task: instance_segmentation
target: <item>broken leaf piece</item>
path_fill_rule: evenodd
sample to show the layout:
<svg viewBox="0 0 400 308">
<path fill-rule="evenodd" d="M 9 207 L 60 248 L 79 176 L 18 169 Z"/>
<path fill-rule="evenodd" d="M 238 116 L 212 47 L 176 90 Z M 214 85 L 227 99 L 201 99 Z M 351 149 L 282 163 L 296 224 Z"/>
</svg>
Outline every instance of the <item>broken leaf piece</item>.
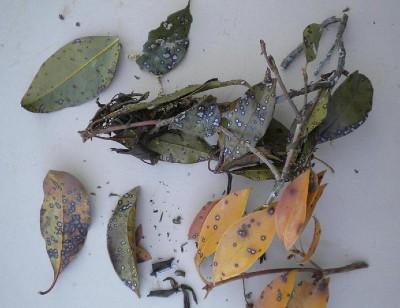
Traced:
<svg viewBox="0 0 400 308">
<path fill-rule="evenodd" d="M 190 0 L 186 6 L 187 7 L 168 16 L 167 20 L 161 23 L 159 27 L 153 30 L 149 33 L 148 40 L 143 47 L 143 53 L 136 61 L 142 70 L 145 70 L 150 72 L 157 76 L 166 74 L 173 69 L 182 61 L 186 54 L 189 44 L 188 36 L 192 21 L 192 16 L 190 12 Z"/>
<path fill-rule="evenodd" d="M 135 230 L 136 207 L 137 195 L 140 187 L 135 187 L 135 188 L 126 193 L 119 199 L 114 211 L 109 221 L 107 229 L 107 246 L 111 261 L 117 274 L 127 287 L 134 291 L 140 297 L 139 286 L 139 279 L 137 269 L 136 249 Z"/>
<path fill-rule="evenodd" d="M 231 225 L 225 232 L 220 240 L 214 257 L 213 266 L 213 282 L 216 283 L 220 281 L 225 280 L 238 275 L 244 272 L 254 264 L 258 259 L 269 247 L 273 239 L 275 232 L 275 223 L 274 218 L 275 204 L 267 208 L 253 212 L 243 217 Z"/>
<path fill-rule="evenodd" d="M 324 278 L 326 279 L 322 279 L 316 283 L 306 281 L 302 281 L 299 285 L 295 287 L 293 295 L 294 294 L 287 307 L 290 308 L 326 308 L 329 297 L 329 278 Z"/>
<path fill-rule="evenodd" d="M 217 199 L 217 200 L 210 201 L 208 202 L 203 206 L 195 217 L 189 229 L 188 235 L 188 239 L 192 239 L 196 241 L 198 240 L 198 237 L 202 227 L 209 213 L 212 209 L 220 200 L 221 199 Z"/>
<path fill-rule="evenodd" d="M 157 274 L 158 273 L 163 271 L 172 267 L 172 263 L 174 259 L 175 258 L 170 258 L 170 259 L 163 261 L 157 262 L 152 264 L 152 269 L 151 276 L 156 276 Z"/>
<path fill-rule="evenodd" d="M 204 259 L 214 253 L 221 238 L 224 233 L 229 227 L 233 223 L 239 219 L 244 213 L 251 190 L 252 189 L 247 188 L 245 189 L 231 193 L 223 198 L 212 208 L 203 224 L 202 228 L 199 235 L 198 248 L 195 258 L 195 262 L 198 268 Z"/>
<path fill-rule="evenodd" d="M 53 112 L 68 107 L 76 106 L 96 97 L 99 93 L 109 85 L 114 75 L 119 57 L 120 47 L 119 38 L 111 36 L 90 36 L 77 39 L 69 43 L 57 51 L 49 58 L 44 62 L 32 82 L 21 102 L 22 107 L 31 112 L 42 113 Z"/>
<path fill-rule="evenodd" d="M 316 57 L 321 36 L 321 28 L 320 24 L 314 23 L 309 25 L 304 29 L 303 34 L 303 43 L 307 62 L 312 62 Z"/>
<path fill-rule="evenodd" d="M 306 219 L 307 200 L 309 185 L 310 169 L 308 169 L 292 181 L 289 184 L 284 190 L 281 196 L 276 208 L 275 220 L 277 232 L 278 235 L 288 250 L 292 247 L 300 235 Z"/>
<path fill-rule="evenodd" d="M 255 308 L 286 308 L 289 301 L 291 297 L 293 289 L 295 285 L 297 271 L 289 271 L 274 278 L 265 288 L 261 293 L 255 304 Z"/>
<path fill-rule="evenodd" d="M 310 260 L 314 254 L 319 243 L 321 235 L 321 226 L 319 220 L 314 216 L 313 215 L 314 221 L 314 229 L 313 238 L 311 243 L 306 253 L 300 263 L 304 263 Z"/>
<path fill-rule="evenodd" d="M 355 71 L 342 82 L 334 92 L 331 97 L 328 104 L 327 115 L 323 122 L 316 128 L 316 140 L 320 143 L 333 140 L 348 134 L 363 124 L 372 108 L 373 88 L 370 80 L 364 75 L 356 71 Z"/>
<path fill-rule="evenodd" d="M 45 240 L 47 253 L 50 259 L 54 273 L 54 277 L 53 282 L 48 290 L 39 293 L 46 294 L 52 290 L 61 272 L 72 260 L 82 247 L 86 238 L 90 221 L 90 206 L 88 200 L 88 195 L 84 187 L 75 177 L 68 173 L 61 171 L 50 170 L 47 174 L 43 182 L 44 198 L 40 213 L 40 225 L 42 237 Z"/>
</svg>

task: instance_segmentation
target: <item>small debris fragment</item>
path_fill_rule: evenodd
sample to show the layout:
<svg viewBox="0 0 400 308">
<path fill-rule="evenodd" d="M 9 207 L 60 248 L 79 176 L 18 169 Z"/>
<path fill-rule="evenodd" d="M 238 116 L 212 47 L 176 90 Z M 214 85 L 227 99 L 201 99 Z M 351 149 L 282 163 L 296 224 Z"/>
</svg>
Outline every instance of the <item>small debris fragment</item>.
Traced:
<svg viewBox="0 0 400 308">
<path fill-rule="evenodd" d="M 97 189 L 101 189 L 103 187 L 99 185 L 98 184 Z"/>
<path fill-rule="evenodd" d="M 157 209 L 153 210 L 153 213 L 158 213 L 158 211 L 160 210 Z"/>
<path fill-rule="evenodd" d="M 120 195 L 112 192 L 110 194 L 109 192 L 109 197 L 120 197 Z"/>
<path fill-rule="evenodd" d="M 60 20 L 64 20 L 65 18 L 63 14 L 59 14 L 58 16 Z"/>
<path fill-rule="evenodd" d="M 175 273 L 176 276 L 181 277 L 185 277 L 186 275 L 185 271 L 181 270 L 176 270 Z"/>
<path fill-rule="evenodd" d="M 134 77 L 136 80 L 140 80 L 140 77 L 136 75 L 134 75 Z"/>
<path fill-rule="evenodd" d="M 185 247 L 188 243 L 189 242 L 184 242 L 186 243 L 181 244 L 180 248 L 182 253 L 184 252 L 184 245 Z"/>
<path fill-rule="evenodd" d="M 95 196 L 96 196 L 96 193 L 92 192 L 90 192 L 90 195 Z"/>
<path fill-rule="evenodd" d="M 76 27 L 80 27 L 80 22 L 76 22 L 75 25 Z"/>
<path fill-rule="evenodd" d="M 357 175 L 359 172 L 359 170 L 358 169 L 354 169 L 354 171 Z"/>
<path fill-rule="evenodd" d="M 162 222 L 164 212 L 161 212 L 160 219 L 159 217 L 159 222 Z"/>
<path fill-rule="evenodd" d="M 153 276 L 157 276 L 157 274 L 161 272 L 171 268 L 172 267 L 172 263 L 174 259 L 175 258 L 170 258 L 170 259 L 163 261 L 157 262 L 152 264 L 152 271 L 150 275 Z"/>
<path fill-rule="evenodd" d="M 178 217 L 173 218 L 172 222 L 175 224 L 181 224 L 182 217 L 180 216 L 176 216 Z"/>
</svg>

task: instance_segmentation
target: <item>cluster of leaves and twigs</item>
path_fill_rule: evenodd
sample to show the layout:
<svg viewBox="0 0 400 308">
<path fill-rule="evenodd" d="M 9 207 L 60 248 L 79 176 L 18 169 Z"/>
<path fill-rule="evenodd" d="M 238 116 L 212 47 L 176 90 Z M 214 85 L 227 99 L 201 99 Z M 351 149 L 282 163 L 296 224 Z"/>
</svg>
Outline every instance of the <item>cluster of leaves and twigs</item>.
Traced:
<svg viewBox="0 0 400 308">
<path fill-rule="evenodd" d="M 303 89 L 288 89 L 273 56 L 269 54 L 265 42 L 260 40 L 261 53 L 267 64 L 265 75 L 253 86 L 243 79 L 223 81 L 213 78 L 201 83 L 187 86 L 169 94 L 162 92 L 152 100 L 146 91 L 116 94 L 106 105 L 97 100 L 99 108 L 85 129 L 79 133 L 84 141 L 96 138 L 118 142 L 123 148 L 112 148 L 118 153 L 129 154 L 149 164 L 155 164 L 159 161 L 188 164 L 207 161 L 209 170 L 215 173 L 228 173 L 228 194 L 203 206 L 190 227 L 189 238 L 196 241 L 198 249 L 194 259 L 207 293 L 217 286 L 233 280 L 280 272 L 263 291 L 255 303 L 255 307 L 301 307 L 314 308 L 325 307 L 328 299 L 329 275 L 367 267 L 366 262 L 357 262 L 342 267 L 322 269 L 312 258 L 319 243 L 322 225 L 313 212 L 326 187 L 322 182 L 325 171 L 317 173 L 313 169 L 313 162 L 318 145 L 345 136 L 364 123 L 372 107 L 373 88 L 369 78 L 357 71 L 349 72 L 345 69 L 346 53 L 343 37 L 348 21 L 347 9 L 341 17 L 331 17 L 320 23 L 312 23 L 304 29 L 302 42 L 282 61 L 281 66 L 285 70 L 304 51 L 305 64 L 302 70 Z M 21 102 L 23 107 L 32 112 L 50 112 L 77 105 L 96 97 L 112 80 L 119 57 L 120 45 L 118 37 L 86 37 L 77 39 L 61 48 L 43 64 Z M 54 271 L 54 279 L 50 288 L 44 294 L 51 290 L 60 274 L 82 247 L 90 222 L 90 210 L 87 193 L 77 179 L 64 172 L 50 171 L 44 181 L 45 198 L 41 209 L 41 230 Z M 107 231 L 107 247 L 114 269 L 124 284 L 139 295 L 139 278 L 136 264 L 151 259 L 150 254 L 138 243 L 143 236 L 141 226 L 135 227 L 136 205 L 138 188 L 134 188 L 120 198 L 110 219 Z M 162 77 L 181 63 L 189 48 L 189 35 L 192 19 L 189 2 L 185 8 L 172 14 L 155 29 L 150 32 L 141 55 L 135 59 L 140 68 L 157 76 L 161 84 Z M 232 175 L 239 175 L 254 180 L 274 180 L 274 186 L 263 205 L 244 215 L 251 189 L 247 188 L 230 193 Z M 302 266 L 246 272 L 269 248 L 276 234 L 289 254 Z M 325 29 L 334 23 L 339 25 L 334 43 L 314 71 L 315 80 L 310 81 L 307 68 L 317 59 L 320 40 Z M 166 297 L 178 292 L 184 294 L 184 307 L 190 307 L 190 293 L 197 304 L 197 299 L 193 290 L 185 284 L 178 284 L 174 278 L 168 277 L 171 289 L 151 291 L 148 296 Z M 223 101 L 207 92 L 214 89 L 225 90 L 229 87 L 243 87 L 243 95 L 230 102 Z M 276 105 L 287 101 L 293 113 L 293 122 L 287 127 L 275 117 Z M 314 221 L 314 235 L 306 251 L 299 240 L 310 220 Z M 201 273 L 201 265 L 205 259 L 213 256 L 212 281 L 208 281 Z M 337 65 L 331 72 L 321 72 L 337 50 Z M 296 276 L 300 272 L 310 273 L 312 278 L 295 285 Z M 171 267 L 172 259 L 153 265 L 153 274 L 163 267 Z M 295 103 L 294 98 L 302 96 L 302 104 Z"/>
</svg>

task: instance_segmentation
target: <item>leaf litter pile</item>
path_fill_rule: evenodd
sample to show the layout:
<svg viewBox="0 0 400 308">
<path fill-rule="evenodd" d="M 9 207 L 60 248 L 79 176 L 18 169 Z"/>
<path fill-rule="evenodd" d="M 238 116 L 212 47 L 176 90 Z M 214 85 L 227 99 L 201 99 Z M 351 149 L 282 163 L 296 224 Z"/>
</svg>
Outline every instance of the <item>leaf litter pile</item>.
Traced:
<svg viewBox="0 0 400 308">
<path fill-rule="evenodd" d="M 314 160 L 322 161 L 315 156 L 318 145 L 347 135 L 364 123 L 372 107 L 373 87 L 368 77 L 358 71 L 348 72 L 345 68 L 346 52 L 343 39 L 348 20 L 347 10 L 339 17 L 330 17 L 320 23 L 313 23 L 305 27 L 301 42 L 280 64 L 285 70 L 304 53 L 305 64 L 300 75 L 305 83 L 301 89 L 287 89 L 273 56 L 269 54 L 265 42 L 260 40 L 261 54 L 266 60 L 266 71 L 258 83 L 251 85 L 243 79 L 223 81 L 214 78 L 165 94 L 162 85 L 163 77 L 181 63 L 189 49 L 189 36 L 192 19 L 189 2 L 186 7 L 172 14 L 155 29 L 150 31 L 141 55 L 135 58 L 139 68 L 156 76 L 162 88 L 157 97 L 150 100 L 149 92 L 117 93 L 106 105 L 97 101 L 99 108 L 85 129 L 80 132 L 83 141 L 98 138 L 119 143 L 121 147 L 112 149 L 118 153 L 129 154 L 149 164 L 155 164 L 160 161 L 188 164 L 206 161 L 211 172 L 228 174 L 228 190 L 222 198 L 210 201 L 203 206 L 195 217 L 188 231 L 188 238 L 196 242 L 197 251 L 194 255 L 194 262 L 207 294 L 216 287 L 235 280 L 270 274 L 276 274 L 253 303 L 246 298 L 247 307 L 299 307 L 316 308 L 328 306 L 330 275 L 368 267 L 362 261 L 335 268 L 322 268 L 313 259 L 321 237 L 322 226 L 314 211 L 327 185 L 323 180 L 326 170 L 314 171 Z M 116 70 L 121 46 L 119 37 L 103 36 L 77 38 L 61 48 L 43 63 L 22 100 L 21 106 L 30 112 L 47 113 L 82 104 L 94 98 L 111 83 Z M 40 213 L 41 231 L 54 272 L 53 281 L 48 289 L 39 293 L 46 294 L 53 288 L 62 272 L 82 248 L 90 225 L 90 207 L 88 194 L 82 184 L 68 172 L 50 170 L 43 181 L 44 199 Z M 150 260 L 152 255 L 139 243 L 143 237 L 142 225 L 136 226 L 136 211 L 139 186 L 120 196 L 109 220 L 106 239 L 111 262 L 117 275 L 126 286 L 140 297 L 140 279 L 137 264 Z M 256 180 L 274 180 L 274 185 L 265 202 L 252 211 L 247 209 L 251 188 L 230 192 L 233 174 Z M 294 265 L 286 268 L 268 268 L 255 272 L 248 271 L 259 259 L 263 260 L 275 236 L 279 239 Z M 170 288 L 149 291 L 148 296 L 168 297 L 182 292 L 184 307 L 197 303 L 196 293 L 188 284 L 178 282 L 172 277 L 167 277 Z M 309 67 L 317 58 L 320 39 L 327 28 L 337 26 L 337 35 L 326 56 L 317 64 L 313 75 L 315 80 L 310 80 Z M 206 92 L 213 89 L 228 91 L 230 87 L 240 87 L 243 95 L 230 102 L 222 101 Z M 293 113 L 292 123 L 288 128 L 275 117 L 275 106 L 285 103 L 289 104 Z M 309 247 L 304 248 L 301 242 L 302 235 L 310 221 L 314 221 L 314 233 Z M 152 277 L 172 266 L 174 258 L 152 264 Z M 207 281 L 200 266 L 207 258 L 212 258 L 212 279 Z M 321 72 L 336 52 L 337 63 L 333 71 Z M 184 279 L 185 271 L 176 269 L 175 276 Z M 303 96 L 303 103 L 296 105 L 292 99 Z M 179 224 L 182 217 L 178 216 L 171 223 Z M 298 281 L 298 273 L 308 274 Z M 332 171 L 331 167 L 323 162 Z"/>
</svg>

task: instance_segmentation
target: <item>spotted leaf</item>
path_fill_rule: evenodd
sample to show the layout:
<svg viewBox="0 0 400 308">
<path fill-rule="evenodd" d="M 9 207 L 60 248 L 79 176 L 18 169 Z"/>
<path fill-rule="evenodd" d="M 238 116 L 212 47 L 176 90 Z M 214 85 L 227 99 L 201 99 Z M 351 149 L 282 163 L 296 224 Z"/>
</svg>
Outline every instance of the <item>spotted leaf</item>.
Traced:
<svg viewBox="0 0 400 308">
<path fill-rule="evenodd" d="M 213 279 L 214 283 L 231 278 L 240 274 L 250 268 L 269 247 L 273 239 L 275 232 L 274 214 L 275 210 L 275 206 L 270 206 L 269 208 L 256 211 L 249 214 L 243 217 L 231 225 L 225 232 L 220 240 L 214 257 L 213 268 Z"/>
<path fill-rule="evenodd" d="M 184 58 L 189 46 L 189 41 L 188 37 L 192 21 L 192 16 L 190 12 L 190 0 L 186 6 L 187 7 L 168 16 L 167 20 L 161 23 L 159 27 L 151 31 L 149 34 L 147 42 L 143 45 L 143 53 L 136 61 L 142 70 L 148 71 L 156 75 L 164 75 L 176 67 Z"/>
<path fill-rule="evenodd" d="M 238 220 L 244 213 L 251 190 L 248 188 L 230 194 L 221 199 L 211 210 L 208 215 L 203 224 L 199 235 L 198 250 L 195 258 L 195 262 L 197 266 L 206 258 L 214 253 L 223 234 L 231 224 Z"/>
<path fill-rule="evenodd" d="M 287 307 L 290 308 L 326 308 L 329 297 L 329 278 L 324 279 L 316 283 L 305 281 L 301 282 L 298 286 L 295 287 L 292 299 L 290 301 Z"/>
<path fill-rule="evenodd" d="M 286 155 L 286 147 L 288 143 L 289 139 L 290 132 L 289 132 L 288 128 L 279 121 L 273 118 L 270 123 L 266 132 L 262 139 L 258 142 L 257 146 L 261 146 L 265 148 L 270 150 L 273 154 L 278 155 Z"/>
<path fill-rule="evenodd" d="M 205 96 L 200 103 L 196 104 L 191 108 L 179 114 L 175 117 L 173 122 L 170 126 L 170 129 L 176 129 L 184 131 L 187 133 L 204 137 L 209 137 L 215 134 L 221 120 L 221 114 L 218 106 L 216 102 L 216 98 L 212 96 Z"/>
<path fill-rule="evenodd" d="M 309 112 L 309 114 L 303 128 L 302 133 L 302 137 L 306 136 L 312 131 L 326 118 L 327 114 L 327 108 L 330 97 L 330 92 L 324 89 L 320 91 L 318 100 L 316 103 Z"/>
<path fill-rule="evenodd" d="M 204 223 L 208 215 L 213 208 L 220 200 L 221 199 L 217 199 L 217 200 L 210 201 L 205 204 L 200 210 L 195 217 L 189 229 L 188 236 L 188 238 L 197 241 L 198 239 L 199 234 Z"/>
<path fill-rule="evenodd" d="M 199 137 L 179 131 L 170 131 L 157 137 L 156 137 L 146 144 L 146 147 L 152 151 L 159 154 L 159 160 L 175 163 L 183 163 L 190 164 L 208 160 L 209 154 L 211 149 L 207 142 Z"/>
<path fill-rule="evenodd" d="M 272 119 L 275 107 L 276 100 L 275 93 L 276 84 L 274 80 L 271 84 L 260 83 L 247 90 L 243 96 L 236 100 L 235 107 L 225 115 L 227 120 L 228 120 L 227 127 L 239 140 L 234 140 L 226 136 L 224 138 L 224 143 L 223 158 L 225 163 L 242 156 L 248 152 L 248 148 L 240 142 L 243 142 L 255 146 L 259 140 L 263 137 Z"/>
<path fill-rule="evenodd" d="M 29 111 L 39 113 L 44 113 L 56 111 L 64 108 L 79 105 L 96 97 L 105 88 L 110 84 L 115 72 L 119 56 L 120 46 L 118 37 L 104 36 L 91 36 L 77 39 L 69 43 L 57 51 L 43 63 L 23 98 L 21 102 L 22 107 Z"/>
<path fill-rule="evenodd" d="M 135 228 L 136 206 L 138 189 L 138 186 L 122 196 L 119 200 L 109 221 L 107 229 L 107 246 L 111 261 L 117 274 L 127 287 L 134 291 L 139 297 L 139 279 L 137 269 L 136 249 Z"/>
<path fill-rule="evenodd" d="M 304 29 L 303 34 L 303 44 L 306 58 L 307 62 L 312 62 L 316 57 L 320 39 L 322 33 L 320 24 L 314 23 L 309 25 Z"/>
<path fill-rule="evenodd" d="M 265 288 L 261 293 L 255 304 L 255 308 L 286 308 L 289 301 L 291 297 L 293 289 L 295 285 L 297 271 L 289 271 L 274 278 Z"/>
<path fill-rule="evenodd" d="M 307 201 L 310 173 L 310 169 L 308 169 L 296 178 L 286 187 L 281 196 L 276 209 L 275 219 L 277 232 L 278 235 L 288 250 L 292 247 L 300 235 L 306 220 Z"/>
<path fill-rule="evenodd" d="M 321 234 L 321 226 L 319 220 L 314 216 L 313 215 L 314 221 L 314 229 L 313 238 L 311 243 L 306 253 L 300 263 L 304 263 L 310 260 L 314 254 L 319 243 Z"/>
<path fill-rule="evenodd" d="M 327 115 L 323 122 L 316 128 L 316 138 L 319 143 L 333 140 L 346 135 L 350 133 L 364 123 L 368 115 L 372 108 L 373 88 L 370 80 L 364 75 L 355 70 L 337 89 L 336 89 L 328 103 Z"/>
<path fill-rule="evenodd" d="M 54 273 L 54 279 L 49 289 L 39 293 L 44 294 L 49 292 L 54 286 L 61 272 L 72 260 L 82 247 L 86 238 L 90 221 L 90 206 L 88 200 L 88 195 L 82 184 L 73 176 L 65 172 L 50 170 L 43 181 L 44 199 L 41 209 L 40 216 L 40 222 L 41 232 L 46 244 L 46 249 L 52 265 Z"/>
</svg>

